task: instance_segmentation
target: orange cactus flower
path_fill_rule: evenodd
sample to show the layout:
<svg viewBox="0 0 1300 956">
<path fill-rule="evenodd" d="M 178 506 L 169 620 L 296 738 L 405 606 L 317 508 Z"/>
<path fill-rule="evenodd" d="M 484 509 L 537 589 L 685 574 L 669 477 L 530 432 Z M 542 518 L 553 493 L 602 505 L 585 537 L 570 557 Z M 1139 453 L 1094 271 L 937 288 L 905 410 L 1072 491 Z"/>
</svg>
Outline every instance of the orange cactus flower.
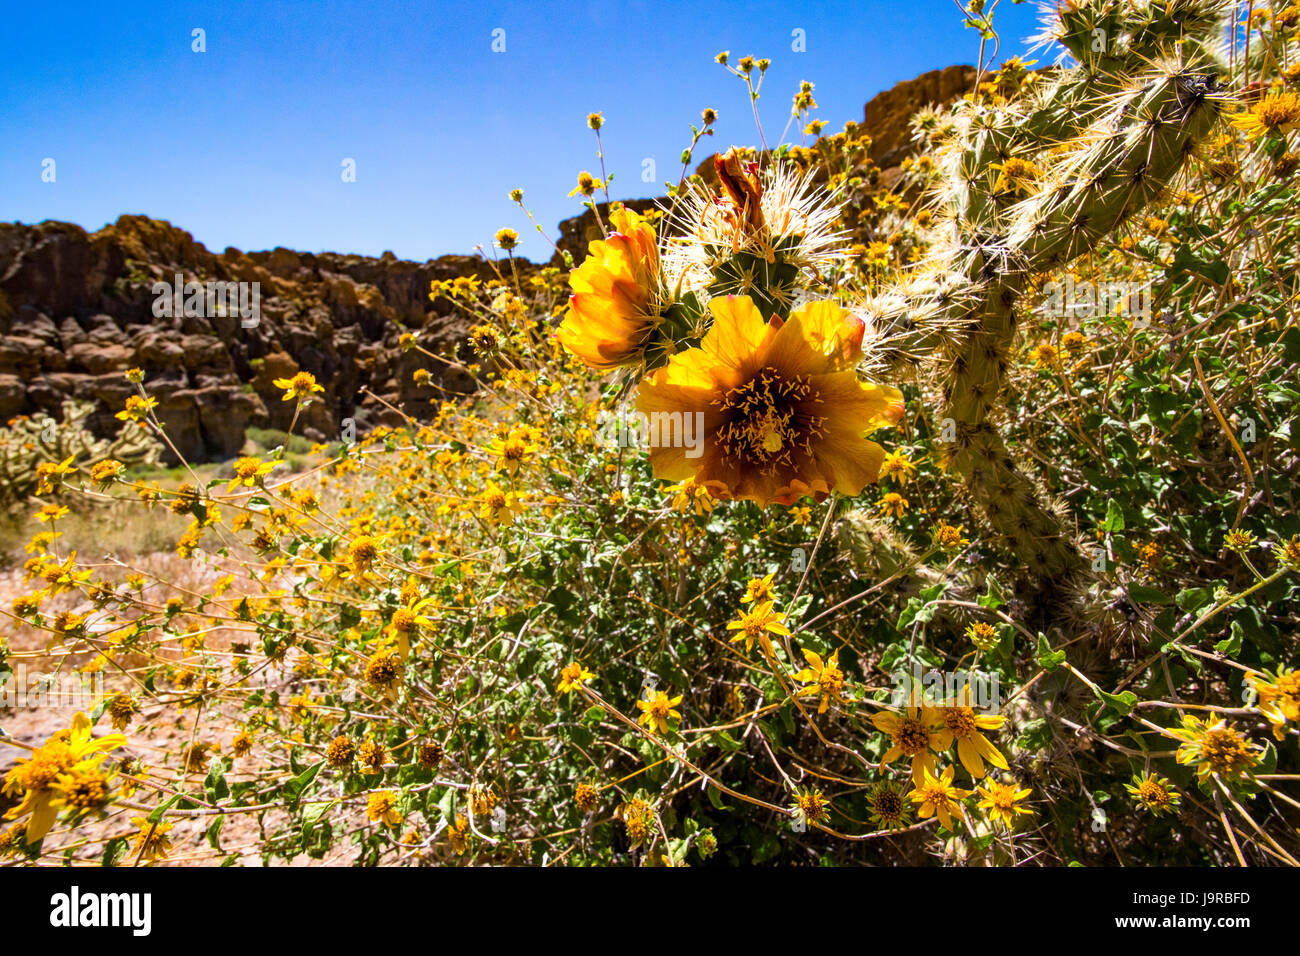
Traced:
<svg viewBox="0 0 1300 956">
<path fill-rule="evenodd" d="M 719 297 L 709 301 L 714 321 L 699 346 L 678 353 L 641 383 L 636 407 L 652 418 L 703 422 L 703 447 L 675 447 L 683 443 L 664 442 L 648 451 L 655 476 L 677 482 L 693 476 L 697 483 L 712 482 L 725 489 L 718 496 L 788 505 L 809 494 L 820 501 L 833 491 L 853 496 L 878 477 L 885 451 L 863 436 L 874 429 L 898 422 L 904 411 L 901 393 L 893 387 L 862 383 L 853 368 L 861 357 L 862 322 L 831 301 L 807 303 L 794 310 L 786 321 L 765 321 L 751 298 Z"/>
<path fill-rule="evenodd" d="M 571 273 L 569 281 L 573 291 L 567 315 L 556 335 L 560 343 L 590 367 L 603 371 L 640 362 L 645 346 L 658 321 L 656 300 L 660 271 L 659 256 L 654 229 L 632 209 L 620 208 L 609 214 L 615 230 L 607 239 L 590 242 L 587 259 Z"/>
</svg>

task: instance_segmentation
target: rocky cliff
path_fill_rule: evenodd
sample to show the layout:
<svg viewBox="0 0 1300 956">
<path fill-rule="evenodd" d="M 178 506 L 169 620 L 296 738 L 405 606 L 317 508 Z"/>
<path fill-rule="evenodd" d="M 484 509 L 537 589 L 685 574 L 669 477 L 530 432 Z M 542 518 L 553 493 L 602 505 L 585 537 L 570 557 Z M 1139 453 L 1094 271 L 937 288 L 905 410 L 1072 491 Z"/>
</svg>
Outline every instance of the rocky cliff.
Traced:
<svg viewBox="0 0 1300 956">
<path fill-rule="evenodd" d="M 336 437 L 345 417 L 371 424 L 390 419 L 393 413 L 362 392 L 364 388 L 412 414 L 426 414 L 429 400 L 443 391 L 466 391 L 471 382 L 445 374 L 423 387 L 411 381 L 417 355 L 400 351 L 397 337 L 406 330 L 422 330 L 422 341 L 434 352 L 461 346 L 464 322 L 450 315 L 449 302 L 430 303 L 430 280 L 475 274 L 487 280 L 492 274 L 488 264 L 468 256 L 447 256 L 423 263 L 348 255 L 298 253 L 284 248 L 247 254 L 231 248 L 217 255 L 171 224 L 139 216 L 125 216 L 94 234 L 68 223 L 0 224 L 0 421 L 19 414 L 59 416 L 65 397 L 94 400 L 99 407 L 89 426 L 97 432 L 111 433 L 118 424 L 113 417 L 133 388 L 121 373 L 131 367 L 143 369 L 150 392 L 159 397 L 158 414 L 183 455 L 194 461 L 218 459 L 238 454 L 247 426 L 287 428 L 293 410 L 272 383 L 301 369 L 313 373 L 325 390 L 301 423 L 308 438 Z M 246 327 L 237 313 L 213 316 L 155 315 L 155 282 L 174 283 L 178 273 L 187 281 L 258 282 L 261 313 L 256 327 Z"/>
<path fill-rule="evenodd" d="M 925 106 L 946 104 L 973 90 L 977 73 L 973 66 L 957 65 L 924 73 L 912 80 L 903 81 L 873 97 L 864 107 L 863 125 L 872 137 L 871 159 L 886 173 L 901 163 L 913 150 L 909 123 L 912 116 Z"/>
</svg>

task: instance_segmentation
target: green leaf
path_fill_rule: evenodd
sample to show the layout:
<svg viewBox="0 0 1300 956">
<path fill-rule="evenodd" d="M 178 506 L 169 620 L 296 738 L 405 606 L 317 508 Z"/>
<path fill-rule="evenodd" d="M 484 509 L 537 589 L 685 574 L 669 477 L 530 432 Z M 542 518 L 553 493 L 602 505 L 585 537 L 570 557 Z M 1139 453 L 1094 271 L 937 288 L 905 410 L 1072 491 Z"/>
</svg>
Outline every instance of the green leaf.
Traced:
<svg viewBox="0 0 1300 956">
<path fill-rule="evenodd" d="M 1226 283 L 1231 273 L 1228 264 L 1220 259 L 1212 261 L 1207 261 L 1200 258 L 1186 245 L 1180 245 L 1177 249 L 1169 273 L 1171 278 L 1176 277 L 1184 271 L 1209 279 L 1220 286 Z"/>
<path fill-rule="evenodd" d="M 1024 749 L 1041 750 L 1050 745 L 1053 735 L 1051 727 L 1047 720 L 1042 718 L 1037 718 L 1025 724 L 1021 733 L 1017 740 L 1017 747 Z"/>
<path fill-rule="evenodd" d="M 101 859 L 101 866 L 106 867 L 116 866 L 118 861 L 126 854 L 128 846 L 128 840 L 124 837 L 117 837 L 108 841 Z"/>
<path fill-rule="evenodd" d="M 1167 654 L 1172 653 L 1176 654 L 1198 675 L 1201 671 L 1201 662 L 1199 658 L 1191 655 L 1181 646 L 1171 641 L 1161 646 L 1161 654 Z"/>
<path fill-rule="evenodd" d="M 924 589 L 919 592 L 921 596 L 927 603 L 935 601 L 944 595 L 948 589 L 949 585 L 947 581 L 942 581 L 932 586 Z"/>
<path fill-rule="evenodd" d="M 224 776 L 225 767 L 222 759 L 214 760 L 204 781 L 205 794 L 209 802 L 215 803 L 228 796 L 230 791 Z"/>
<path fill-rule="evenodd" d="M 450 823 L 453 819 L 453 811 L 455 792 L 454 788 L 448 788 L 438 802 L 437 806 L 441 814 L 442 818 Z"/>
<path fill-rule="evenodd" d="M 1263 746 L 1263 750 L 1260 755 L 1259 762 L 1255 771 L 1258 774 L 1272 774 L 1277 770 L 1278 754 L 1276 748 L 1271 740 L 1265 740 Z"/>
<path fill-rule="evenodd" d="M 781 707 L 777 713 L 782 725 L 787 733 L 791 735 L 795 735 L 795 725 L 792 705 L 787 704 Z"/>
<path fill-rule="evenodd" d="M 182 799 L 182 794 L 174 794 L 166 801 L 153 810 L 147 817 L 147 822 L 154 824 L 161 822 L 166 811 L 170 809 Z"/>
<path fill-rule="evenodd" d="M 309 826 L 314 825 L 334 807 L 337 802 L 332 800 L 322 803 L 310 805 L 304 812 L 303 817 L 304 823 Z"/>
<path fill-rule="evenodd" d="M 1189 613 L 1194 613 L 1209 603 L 1212 598 L 1212 592 L 1210 588 L 1197 587 L 1182 590 L 1175 596 L 1175 602 L 1179 608 Z"/>
<path fill-rule="evenodd" d="M 1125 691 L 1118 695 L 1112 695 L 1096 687 L 1095 692 L 1100 699 L 1122 716 L 1128 716 L 1139 699 L 1136 694 L 1131 691 Z"/>
<path fill-rule="evenodd" d="M 993 577 L 989 576 L 986 580 L 986 591 L 984 595 L 977 598 L 977 603 L 989 610 L 994 610 L 1006 604 L 1004 593 Z"/>
<path fill-rule="evenodd" d="M 932 603 L 928 603 L 917 597 L 910 597 L 906 607 L 901 614 L 897 625 L 898 631 L 906 631 L 916 622 L 926 623 L 932 620 L 935 615 L 938 606 Z"/>
<path fill-rule="evenodd" d="M 731 752 L 737 751 L 743 746 L 741 742 L 736 740 L 732 735 L 725 730 L 715 732 L 712 736 L 712 739 L 717 746 L 726 751 Z"/>
<path fill-rule="evenodd" d="M 1037 661 L 1040 667 L 1047 671 L 1055 671 L 1066 659 L 1066 651 L 1053 651 L 1050 646 L 1045 635 L 1039 633 L 1037 641 Z"/>
<path fill-rule="evenodd" d="M 1123 513 L 1119 504 L 1112 498 L 1107 498 L 1107 512 L 1106 517 L 1099 526 L 1101 530 L 1108 532 L 1116 532 L 1123 531 L 1126 527 Z"/>
<path fill-rule="evenodd" d="M 1214 646 L 1217 652 L 1230 656 L 1237 656 L 1241 651 L 1244 634 L 1241 624 L 1237 619 L 1230 622 L 1230 636 L 1218 642 Z"/>
<path fill-rule="evenodd" d="M 296 803 L 306 789 L 314 780 L 326 762 L 322 760 L 308 768 L 292 780 L 285 784 L 282 792 L 291 803 Z"/>
<path fill-rule="evenodd" d="M 709 800 L 715 809 L 726 811 L 732 809 L 722 802 L 722 793 L 713 784 L 707 784 L 706 791 Z"/>
<path fill-rule="evenodd" d="M 210 846 L 216 851 L 221 852 L 221 848 L 219 844 L 219 837 L 225 821 L 227 817 L 223 814 L 218 816 L 206 832 L 206 837 Z"/>
<path fill-rule="evenodd" d="M 1166 605 L 1170 603 L 1170 597 L 1157 589 L 1138 584 L 1130 584 L 1127 588 L 1130 599 L 1137 603 Z"/>
</svg>

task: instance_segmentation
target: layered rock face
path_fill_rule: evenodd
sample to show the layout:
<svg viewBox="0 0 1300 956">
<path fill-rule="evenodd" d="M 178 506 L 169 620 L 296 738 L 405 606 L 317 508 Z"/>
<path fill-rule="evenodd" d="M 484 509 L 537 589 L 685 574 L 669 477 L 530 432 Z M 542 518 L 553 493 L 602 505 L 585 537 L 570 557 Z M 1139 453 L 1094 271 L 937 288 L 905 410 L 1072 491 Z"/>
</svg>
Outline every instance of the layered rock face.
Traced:
<svg viewBox="0 0 1300 956">
<path fill-rule="evenodd" d="M 231 248 L 217 255 L 171 224 L 138 216 L 125 216 L 94 234 L 68 223 L 0 224 L 0 421 L 19 414 L 60 416 L 63 399 L 74 397 L 99 403 L 88 427 L 107 436 L 120 424 L 113 417 L 133 389 L 122 373 L 130 367 L 144 370 L 149 391 L 159 399 L 157 411 L 178 451 L 190 461 L 222 459 L 238 454 L 248 426 L 288 428 L 293 409 L 272 382 L 301 370 L 311 372 L 325 389 L 300 422 L 301 433 L 318 441 L 338 436 L 344 418 L 367 426 L 400 418 L 382 402 L 423 417 L 438 394 L 469 391 L 470 379 L 431 367 L 431 385 L 418 387 L 412 380 L 419 353 L 402 353 L 397 342 L 402 331 L 417 330 L 430 351 L 459 350 L 466 330 L 447 302 L 429 302 L 430 280 L 475 274 L 490 279 L 490 266 L 470 256 L 447 256 L 424 263 L 346 255 L 298 253 L 285 249 L 246 254 Z M 258 282 L 260 317 L 253 328 L 233 311 L 156 315 L 155 283 L 175 284 L 177 274 L 186 282 Z"/>
<path fill-rule="evenodd" d="M 428 350 L 470 358 L 464 344 L 466 323 L 445 300 L 429 302 L 430 281 L 472 275 L 492 279 L 491 265 L 475 257 L 451 255 L 421 263 L 383 257 L 301 253 L 285 249 L 248 253 L 229 248 L 217 255 L 168 222 L 128 214 L 93 234 L 73 224 L 50 221 L 34 225 L 0 223 L 0 423 L 20 414 L 60 417 L 67 397 L 94 401 L 98 408 L 87 424 L 101 438 L 117 432 L 115 415 L 133 389 L 122 373 L 138 366 L 158 404 L 157 412 L 177 450 L 189 461 L 221 460 L 239 454 L 248 426 L 287 429 L 294 407 L 272 383 L 302 370 L 312 373 L 325 390 L 295 427 L 313 441 L 338 437 L 347 418 L 360 429 L 403 420 L 389 405 L 419 419 L 428 415 L 432 398 L 472 390 L 472 381 L 397 345 L 403 331 L 419 331 Z M 879 94 L 864 106 L 864 126 L 873 139 L 871 155 L 886 185 L 898 177 L 898 165 L 912 150 L 908 120 L 923 105 L 946 103 L 973 88 L 976 71 L 967 65 L 928 72 Z M 258 283 L 260 317 L 250 328 L 235 311 L 171 309 L 171 314 L 155 315 L 155 283 L 175 284 L 179 274 L 184 282 Z M 599 231 L 591 210 L 560 224 L 557 246 L 580 262 Z M 430 385 L 416 385 L 411 375 L 421 365 L 430 369 Z M 655 198 L 624 201 L 639 212 L 657 204 Z M 711 157 L 699 170 L 713 176 Z M 538 267 L 516 258 L 525 273 Z"/>
</svg>

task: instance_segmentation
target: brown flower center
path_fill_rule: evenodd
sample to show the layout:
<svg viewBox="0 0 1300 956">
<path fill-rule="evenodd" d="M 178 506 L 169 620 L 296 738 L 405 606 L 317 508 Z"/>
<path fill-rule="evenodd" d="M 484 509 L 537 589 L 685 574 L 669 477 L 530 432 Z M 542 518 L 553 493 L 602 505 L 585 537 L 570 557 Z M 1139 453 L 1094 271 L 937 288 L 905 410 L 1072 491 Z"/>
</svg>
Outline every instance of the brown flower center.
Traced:
<svg viewBox="0 0 1300 956">
<path fill-rule="evenodd" d="M 894 742 L 906 756 L 914 756 L 924 753 L 929 745 L 929 730 L 921 721 L 914 718 L 903 718 L 894 737 Z"/>
<path fill-rule="evenodd" d="M 766 367 L 748 381 L 730 390 L 715 404 L 721 404 L 728 421 L 719 428 L 716 437 L 726 457 L 745 466 L 761 469 L 763 474 L 772 475 L 780 468 L 793 466 L 793 455 L 798 449 L 811 456 L 811 442 L 823 434 L 825 417 L 811 413 L 822 402 L 807 376 L 787 377 L 771 367 Z"/>
<path fill-rule="evenodd" d="M 894 819 L 901 816 L 904 808 L 901 795 L 896 791 L 883 788 L 874 795 L 872 801 L 873 809 L 877 816 L 883 819 Z"/>
<path fill-rule="evenodd" d="M 941 781 L 928 783 L 923 787 L 920 790 L 925 802 L 932 803 L 941 806 L 947 806 L 950 800 L 948 789 L 946 784 Z"/>
<path fill-rule="evenodd" d="M 89 810 L 97 808 L 107 801 L 108 793 L 103 777 L 99 774 L 85 774 L 77 777 L 64 791 L 65 799 L 68 806 L 77 810 Z"/>
<path fill-rule="evenodd" d="M 1222 773 L 1234 773 L 1251 764 L 1251 755 L 1240 734 L 1233 730 L 1218 728 L 1208 731 L 1203 737 L 1202 752 L 1206 760 L 1215 771 Z"/>
<path fill-rule="evenodd" d="M 1139 799 L 1148 806 L 1166 806 L 1170 803 L 1168 794 L 1162 786 L 1153 780 L 1145 779 L 1139 783 L 1138 790 Z"/>
<path fill-rule="evenodd" d="M 974 736 L 978 729 L 972 709 L 967 707 L 951 707 L 944 709 L 943 718 L 946 729 L 958 739 L 967 739 Z"/>
<path fill-rule="evenodd" d="M 989 795 L 993 806 L 997 809 L 1006 811 L 1014 809 L 1015 803 L 1015 788 L 1008 786 L 994 787 Z"/>
<path fill-rule="evenodd" d="M 796 802 L 807 820 L 812 821 L 818 821 L 827 816 L 826 805 L 822 794 L 817 791 L 797 795 Z"/>
</svg>

